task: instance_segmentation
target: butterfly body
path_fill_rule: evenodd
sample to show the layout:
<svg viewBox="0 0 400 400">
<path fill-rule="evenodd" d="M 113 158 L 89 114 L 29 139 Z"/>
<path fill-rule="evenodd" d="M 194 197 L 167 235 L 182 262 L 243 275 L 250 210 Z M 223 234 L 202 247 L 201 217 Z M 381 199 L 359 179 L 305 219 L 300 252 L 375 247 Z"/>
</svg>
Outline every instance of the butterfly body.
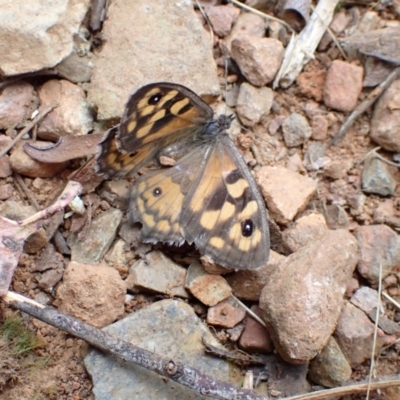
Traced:
<svg viewBox="0 0 400 400">
<path fill-rule="evenodd" d="M 247 269 L 258 268 L 267 262 L 269 251 L 269 232 L 265 205 L 256 183 L 240 153 L 227 133 L 233 117 L 224 115 L 214 119 L 213 109 L 192 91 L 180 85 L 169 83 L 154 83 L 141 88 L 129 100 L 115 141 L 115 131 L 103 140 L 101 153 L 98 159 L 99 169 L 110 176 L 119 176 L 134 172 L 164 154 L 177 159 L 174 166 L 145 173 L 136 181 L 131 193 L 129 215 L 132 222 L 140 222 L 142 236 L 145 241 L 154 242 L 160 241 L 180 245 L 185 241 L 195 244 L 202 254 L 206 255 L 220 265 L 237 269 Z M 107 161 L 110 156 L 113 161 L 120 156 L 122 171 Z M 116 146 L 119 153 L 115 156 Z"/>
</svg>

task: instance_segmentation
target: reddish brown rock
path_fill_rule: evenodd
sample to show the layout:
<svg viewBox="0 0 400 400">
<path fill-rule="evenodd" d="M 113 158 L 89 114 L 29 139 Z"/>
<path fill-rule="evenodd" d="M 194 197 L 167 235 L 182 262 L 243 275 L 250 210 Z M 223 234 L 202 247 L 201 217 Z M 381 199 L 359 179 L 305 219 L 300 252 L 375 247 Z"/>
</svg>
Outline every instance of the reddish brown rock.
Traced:
<svg viewBox="0 0 400 400">
<path fill-rule="evenodd" d="M 250 83 L 256 86 L 263 86 L 272 81 L 277 73 L 282 61 L 284 50 L 282 43 L 279 40 L 270 38 L 260 38 L 244 35 L 237 38 L 232 41 L 232 57 L 238 65 L 242 73 Z"/>
<path fill-rule="evenodd" d="M 87 133 L 92 129 L 93 119 L 90 113 L 84 90 L 79 86 L 71 83 L 65 80 L 49 80 L 39 90 L 38 94 L 41 102 L 41 109 L 57 104 L 59 105 L 47 115 L 40 123 L 38 130 L 38 135 L 40 138 L 54 140 L 61 136 L 72 135 L 82 135 Z"/>
<path fill-rule="evenodd" d="M 276 268 L 272 271 L 260 296 L 260 307 L 262 311 L 263 318 L 266 322 L 275 346 L 284 360 L 293 363 L 304 363 L 312 359 L 322 350 L 335 328 L 344 301 L 343 297 L 348 282 L 356 265 L 358 258 L 357 242 L 349 232 L 344 230 L 326 231 L 324 236 L 314 241 L 292 254 Z"/>
<path fill-rule="evenodd" d="M 363 70 L 361 67 L 338 60 L 332 61 L 332 63 L 328 71 L 325 84 L 324 93 L 324 102 L 326 106 L 344 112 L 350 112 L 356 107 L 358 99 L 362 89 Z"/>
<path fill-rule="evenodd" d="M 8 129 L 16 127 L 30 118 L 32 113 L 36 108 L 38 104 L 38 100 L 35 93 L 34 87 L 29 83 L 22 81 L 18 81 L 9 85 L 5 86 L 0 95 L 0 129 Z"/>
<path fill-rule="evenodd" d="M 317 188 L 316 182 L 310 178 L 281 167 L 272 167 L 266 166 L 261 168 L 257 171 L 256 178 L 269 209 L 275 221 L 279 223 L 286 224 L 293 220 L 297 213 L 305 208 L 309 201 L 315 193 Z"/>
<path fill-rule="evenodd" d="M 326 117 L 322 115 L 316 115 L 312 117 L 311 121 L 312 139 L 322 141 L 326 140 L 328 136 L 328 121 Z"/>
<path fill-rule="evenodd" d="M 372 139 L 382 147 L 387 150 L 396 152 L 400 152 L 400 136 L 398 133 L 400 130 L 400 80 L 398 79 L 392 83 L 390 87 L 386 90 L 377 102 L 371 122 L 371 131 L 370 135 Z"/>
<path fill-rule="evenodd" d="M 228 283 L 232 288 L 235 296 L 243 300 L 254 301 L 258 302 L 262 290 L 272 270 L 285 260 L 285 257 L 271 250 L 267 264 L 259 268 L 251 270 L 244 270 L 235 272 L 227 276 L 226 279 Z"/>
<path fill-rule="evenodd" d="M 374 325 L 365 313 L 350 303 L 346 302 L 339 319 L 334 335 L 341 349 L 352 367 L 360 364 L 371 357 L 372 349 L 374 338 Z M 375 355 L 378 354 L 383 346 L 389 344 L 393 344 L 396 339 L 395 336 L 388 336 L 378 327 L 378 332 L 375 351 Z"/>
<path fill-rule="evenodd" d="M 0 200 L 5 200 L 9 199 L 12 195 L 14 190 L 12 185 L 10 184 L 3 184 L 5 185 L 0 185 Z"/>
<path fill-rule="evenodd" d="M 209 19 L 214 31 L 219 37 L 223 37 L 227 36 L 230 32 L 233 24 L 241 12 L 238 8 L 234 7 L 230 4 L 226 5 L 213 6 L 205 7 L 205 12 Z"/>
<path fill-rule="evenodd" d="M 32 142 L 36 146 L 40 147 L 41 146 L 45 147 L 53 143 L 48 142 L 37 141 L 23 141 L 17 143 L 14 147 L 12 153 L 10 157 L 10 163 L 13 170 L 22 175 L 34 178 L 38 177 L 45 178 L 53 177 L 60 172 L 65 169 L 69 162 L 51 163 L 45 163 L 37 161 L 28 156 L 23 149 L 24 143 L 28 142 Z"/>
<path fill-rule="evenodd" d="M 247 316 L 245 323 L 245 327 L 241 336 L 239 340 L 239 346 L 244 350 L 248 352 L 271 353 L 273 350 L 273 344 L 271 340 L 270 336 L 266 328 L 259 323 L 250 316 Z M 260 315 L 260 309 L 256 306 L 252 306 L 251 309 L 255 314 Z"/>
<path fill-rule="evenodd" d="M 204 304 L 209 306 L 213 306 L 226 299 L 232 294 L 232 290 L 224 278 L 218 275 L 208 274 L 200 263 L 194 263 L 189 266 L 187 273 L 185 287 L 199 300 Z"/>
<path fill-rule="evenodd" d="M 328 229 L 326 225 L 324 217 L 320 214 L 309 214 L 311 215 L 304 216 L 300 218 L 290 227 L 283 232 L 283 238 L 286 243 L 289 247 L 292 252 L 296 251 L 302 247 L 321 237 L 325 234 Z"/>
<path fill-rule="evenodd" d="M 74 262 L 70 262 L 65 270 L 63 280 L 57 291 L 56 304 L 60 310 L 78 318 L 99 328 L 106 326 L 123 316 L 124 312 L 124 303 L 126 291 L 126 284 L 120 277 L 118 272 L 114 268 L 98 264 L 93 265 Z"/>
<path fill-rule="evenodd" d="M 239 305 L 237 301 L 230 297 L 214 306 L 209 308 L 207 314 L 207 324 L 219 326 L 226 328 L 232 328 L 244 319 L 246 315 L 246 312 L 243 307 Z"/>
<path fill-rule="evenodd" d="M 314 71 L 304 72 L 300 73 L 296 80 L 299 87 L 301 93 L 305 96 L 313 99 L 319 102 L 323 99 L 323 92 L 326 76 L 326 70 L 318 70 Z"/>
</svg>

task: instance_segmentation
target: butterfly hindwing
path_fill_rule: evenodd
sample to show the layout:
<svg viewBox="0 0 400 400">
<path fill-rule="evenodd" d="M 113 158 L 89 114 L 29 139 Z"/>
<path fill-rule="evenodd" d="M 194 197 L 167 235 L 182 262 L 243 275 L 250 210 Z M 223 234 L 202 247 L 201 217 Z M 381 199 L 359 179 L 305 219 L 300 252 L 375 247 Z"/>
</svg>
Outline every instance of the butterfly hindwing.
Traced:
<svg viewBox="0 0 400 400">
<path fill-rule="evenodd" d="M 173 167 L 167 168 L 146 173 L 137 181 L 132 189 L 130 200 L 130 218 L 132 222 L 140 222 L 142 225 L 142 237 L 147 241 L 155 242 L 160 241 L 172 244 L 182 244 L 184 240 L 182 233 L 180 222 L 180 216 L 186 194 L 190 188 L 197 170 L 197 159 L 201 160 L 202 156 L 202 152 L 196 151 L 188 154 L 177 164 Z"/>
<path fill-rule="evenodd" d="M 207 157 L 194 180 L 183 205 L 181 217 L 181 223 L 185 239 L 196 244 L 202 254 L 207 255 L 217 263 L 221 265 L 239 269 L 249 269 L 256 268 L 266 263 L 269 255 L 269 233 L 265 205 L 257 186 L 241 155 L 228 136 L 224 134 L 217 138 L 215 143 L 210 149 Z"/>
</svg>

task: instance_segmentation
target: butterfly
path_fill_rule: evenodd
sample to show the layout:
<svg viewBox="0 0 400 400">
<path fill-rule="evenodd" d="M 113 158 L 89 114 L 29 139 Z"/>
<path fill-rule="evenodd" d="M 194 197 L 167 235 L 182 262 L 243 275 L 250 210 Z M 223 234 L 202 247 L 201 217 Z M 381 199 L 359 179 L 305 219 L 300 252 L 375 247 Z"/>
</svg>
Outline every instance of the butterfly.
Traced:
<svg viewBox="0 0 400 400">
<path fill-rule="evenodd" d="M 136 172 L 142 167 L 165 156 L 176 159 L 175 165 L 147 172 L 137 179 L 131 191 L 129 206 L 129 217 L 132 222 L 142 224 L 141 233 L 144 241 L 154 243 L 158 241 L 181 246 L 185 241 L 195 244 L 199 251 L 221 266 L 237 269 L 256 269 L 268 261 L 270 244 L 267 214 L 264 202 L 257 185 L 241 154 L 227 133 L 233 116 L 222 115 L 215 118 L 212 108 L 201 98 L 185 86 L 173 83 L 162 82 L 145 85 L 133 94 L 128 101 L 119 127 L 109 130 L 100 145 L 100 151 L 97 157 L 97 171 L 107 178 L 120 177 Z"/>
</svg>

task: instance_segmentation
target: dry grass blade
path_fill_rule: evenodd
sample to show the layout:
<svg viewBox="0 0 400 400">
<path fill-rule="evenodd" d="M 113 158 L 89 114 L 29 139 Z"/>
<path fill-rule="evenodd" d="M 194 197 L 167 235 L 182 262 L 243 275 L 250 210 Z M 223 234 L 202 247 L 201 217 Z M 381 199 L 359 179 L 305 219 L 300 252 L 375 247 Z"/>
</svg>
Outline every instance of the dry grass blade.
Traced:
<svg viewBox="0 0 400 400">
<path fill-rule="evenodd" d="M 48 114 L 55 108 L 58 107 L 58 104 L 53 104 L 53 105 L 43 110 L 41 114 L 39 115 L 30 123 L 23 129 L 19 132 L 17 136 L 13 139 L 11 143 L 5 147 L 1 152 L 0 150 L 0 157 L 4 156 L 19 140 L 35 126 Z"/>
</svg>

